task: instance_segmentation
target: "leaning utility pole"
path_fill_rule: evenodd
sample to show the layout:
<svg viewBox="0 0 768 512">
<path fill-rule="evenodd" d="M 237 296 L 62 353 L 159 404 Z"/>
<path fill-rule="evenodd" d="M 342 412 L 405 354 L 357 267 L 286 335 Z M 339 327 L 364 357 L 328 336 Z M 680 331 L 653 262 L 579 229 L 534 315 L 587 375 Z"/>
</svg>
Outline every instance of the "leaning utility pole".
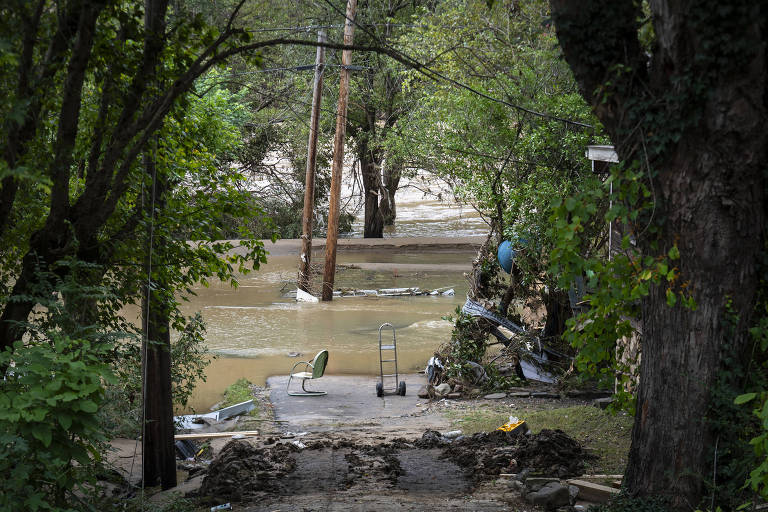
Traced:
<svg viewBox="0 0 768 512">
<path fill-rule="evenodd" d="M 309 293 L 311 277 L 311 263 L 314 193 L 317 147 L 319 119 L 322 95 L 324 63 L 325 59 L 325 49 L 323 45 L 326 40 L 325 30 L 319 30 L 318 35 L 318 45 L 317 49 L 313 91 L 313 99 L 310 123 L 307 163 L 306 167 L 303 218 L 302 248 L 300 258 L 298 280 L 298 288 Z"/>
<path fill-rule="evenodd" d="M 347 108 L 351 59 L 351 50 L 343 50 L 335 135 L 329 210 L 325 265 L 322 289 L 322 301 L 332 301 L 335 276 L 336 259 L 342 171 L 343 166 Z M 348 0 L 344 33 L 344 45 L 349 46 L 353 45 L 354 23 L 357 0 Z"/>
</svg>

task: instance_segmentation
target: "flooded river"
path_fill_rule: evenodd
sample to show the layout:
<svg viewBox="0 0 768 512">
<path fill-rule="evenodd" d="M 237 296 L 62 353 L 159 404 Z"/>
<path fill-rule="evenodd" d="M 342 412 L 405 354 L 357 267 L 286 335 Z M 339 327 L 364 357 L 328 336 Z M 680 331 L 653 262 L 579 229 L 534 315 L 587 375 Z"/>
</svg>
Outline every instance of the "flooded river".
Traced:
<svg viewBox="0 0 768 512">
<path fill-rule="evenodd" d="M 401 373 L 423 369 L 427 360 L 438 347 L 449 339 L 452 325 L 441 317 L 452 314 L 466 299 L 467 283 L 463 272 L 468 272 L 482 237 L 466 237 L 482 234 L 484 229 L 481 219 L 467 210 L 416 199 L 411 206 L 405 201 L 398 213 L 402 220 L 395 231 L 390 231 L 381 241 L 341 240 L 337 260 L 340 268 L 336 276 L 335 288 L 375 289 L 418 286 L 422 289 L 453 288 L 454 296 L 378 297 L 335 298 L 331 303 L 299 303 L 285 294 L 295 288 L 300 242 L 287 240 L 266 244 L 271 256 L 261 270 L 239 278 L 240 286 L 236 289 L 221 283 L 195 289 L 197 296 L 184 306 L 185 314 L 201 311 L 207 325 L 207 345 L 214 357 L 206 372 L 207 381 L 198 385 L 190 404 L 192 409 L 202 413 L 219 401 L 225 388 L 242 377 L 263 386 L 268 376 L 288 373 L 295 361 L 311 359 L 320 349 L 328 349 L 330 354 L 327 372 L 331 374 L 378 374 L 378 327 L 387 321 L 396 327 L 399 365 Z M 318 266 L 323 264 L 323 240 L 315 240 L 312 262 Z M 391 329 L 384 333 L 385 340 L 391 339 Z M 289 353 L 300 353 L 300 357 L 290 357 Z M 426 236 L 443 238 L 409 238 Z M 420 223 L 419 214 L 427 220 Z"/>
</svg>

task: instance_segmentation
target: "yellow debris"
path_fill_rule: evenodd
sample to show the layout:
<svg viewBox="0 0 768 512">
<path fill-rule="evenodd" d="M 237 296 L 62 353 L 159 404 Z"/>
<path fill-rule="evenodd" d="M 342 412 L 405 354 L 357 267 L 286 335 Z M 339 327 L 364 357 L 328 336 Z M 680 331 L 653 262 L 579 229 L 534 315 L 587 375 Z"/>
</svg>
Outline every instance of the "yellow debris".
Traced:
<svg viewBox="0 0 768 512">
<path fill-rule="evenodd" d="M 521 421 L 513 422 L 509 422 L 497 428 L 497 430 L 500 430 L 509 432 L 514 430 L 526 424 L 524 420 L 519 420 Z"/>
</svg>

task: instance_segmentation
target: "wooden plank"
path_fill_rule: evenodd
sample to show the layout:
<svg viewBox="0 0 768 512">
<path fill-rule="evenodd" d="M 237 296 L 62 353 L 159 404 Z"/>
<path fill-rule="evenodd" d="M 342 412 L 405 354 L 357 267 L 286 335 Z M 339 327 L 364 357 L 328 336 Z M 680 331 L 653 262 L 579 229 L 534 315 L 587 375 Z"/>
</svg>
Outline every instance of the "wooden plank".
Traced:
<svg viewBox="0 0 768 512">
<path fill-rule="evenodd" d="M 614 474 L 595 474 L 593 475 L 582 475 L 577 479 L 586 480 L 597 480 L 595 479 L 604 480 L 622 480 L 624 475 Z"/>
<path fill-rule="evenodd" d="M 573 485 L 579 488 L 578 499 L 600 503 L 608 502 L 613 497 L 619 493 L 619 490 L 614 488 L 589 482 L 584 480 L 574 479 L 570 479 L 566 481 L 569 485 Z"/>
<path fill-rule="evenodd" d="M 174 435 L 174 439 L 179 440 L 203 439 L 208 438 L 222 438 L 231 437 L 235 435 L 242 435 L 248 437 L 258 436 L 259 432 L 257 431 L 235 431 L 231 432 L 217 432 L 205 433 L 183 434 Z"/>
</svg>

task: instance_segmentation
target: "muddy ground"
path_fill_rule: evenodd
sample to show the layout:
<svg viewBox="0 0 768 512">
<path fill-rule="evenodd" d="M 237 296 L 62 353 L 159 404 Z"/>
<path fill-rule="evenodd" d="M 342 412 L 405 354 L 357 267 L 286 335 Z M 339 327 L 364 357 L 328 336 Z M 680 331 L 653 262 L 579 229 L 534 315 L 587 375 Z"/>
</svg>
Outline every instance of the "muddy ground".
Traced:
<svg viewBox="0 0 768 512">
<path fill-rule="evenodd" d="M 415 396 L 421 376 L 406 375 L 411 392 L 406 397 L 386 396 L 381 399 L 372 398 L 374 379 L 367 377 L 335 376 L 322 380 L 325 397 L 288 397 L 281 379 L 273 380 L 271 389 L 257 391 L 261 405 L 259 418 L 241 418 L 231 429 L 261 431 L 258 437 L 230 441 L 218 439 L 210 443 L 214 453 L 195 461 L 179 462 L 180 487 L 155 495 L 149 500 L 160 504 L 182 494 L 197 499 L 201 510 L 229 502 L 235 510 L 259 511 L 298 510 L 314 511 L 423 510 L 531 511 L 540 510 L 525 501 L 510 474 L 527 474 L 565 478 L 580 475 L 591 456 L 563 432 L 546 430 L 534 435 L 496 431 L 468 436 L 442 436 L 452 428 L 446 411 L 472 410 L 474 404 L 489 403 L 488 399 L 432 401 Z M 548 399 L 514 397 L 515 402 L 547 408 L 587 403 L 570 398 Z"/>
<path fill-rule="evenodd" d="M 516 435 L 498 432 L 448 440 L 435 431 L 427 431 L 419 440 L 397 439 L 378 443 L 351 438 L 313 440 L 302 436 L 301 444 L 268 438 L 265 443 L 242 440 L 229 442 L 211 464 L 196 495 L 207 507 L 227 502 L 239 503 L 238 509 L 251 511 L 312 510 L 348 511 L 355 510 L 477 510 L 481 511 L 514 510 L 534 510 L 512 485 L 513 479 L 505 475 L 511 471 L 542 475 L 556 475 L 564 478 L 581 474 L 584 460 L 588 457 L 575 442 L 559 431 L 544 431 L 536 435 Z"/>
</svg>

